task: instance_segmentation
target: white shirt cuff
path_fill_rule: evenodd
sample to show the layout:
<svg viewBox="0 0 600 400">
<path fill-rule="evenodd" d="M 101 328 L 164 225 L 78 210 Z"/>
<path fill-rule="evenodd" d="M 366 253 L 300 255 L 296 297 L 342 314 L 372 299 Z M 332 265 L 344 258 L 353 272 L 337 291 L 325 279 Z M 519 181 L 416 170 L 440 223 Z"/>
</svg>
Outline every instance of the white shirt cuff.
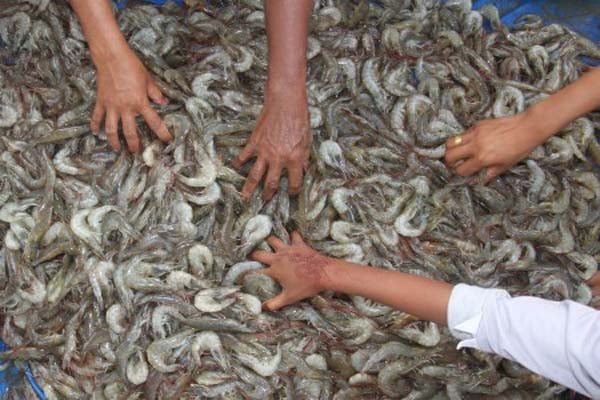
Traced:
<svg viewBox="0 0 600 400">
<path fill-rule="evenodd" d="M 457 348 L 469 347 L 478 348 L 476 336 L 486 304 L 491 298 L 500 297 L 510 297 L 508 293 L 504 290 L 498 289 L 489 289 L 463 284 L 458 284 L 453 288 L 449 301 L 447 313 L 448 326 L 453 336 L 460 340 Z"/>
</svg>

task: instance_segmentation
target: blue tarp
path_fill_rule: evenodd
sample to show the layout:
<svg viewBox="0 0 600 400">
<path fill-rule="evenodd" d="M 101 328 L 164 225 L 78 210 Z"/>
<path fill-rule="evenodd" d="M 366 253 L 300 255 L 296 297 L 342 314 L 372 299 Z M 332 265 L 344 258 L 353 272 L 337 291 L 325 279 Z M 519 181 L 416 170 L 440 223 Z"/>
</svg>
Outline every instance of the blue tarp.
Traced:
<svg viewBox="0 0 600 400">
<path fill-rule="evenodd" d="M 566 26 L 575 31 L 580 33 L 596 42 L 600 42 L 600 0 L 527 0 L 523 1 L 513 0 L 473 0 L 473 8 L 478 9 L 487 4 L 493 4 L 499 9 L 503 22 L 509 26 L 522 15 L 529 14 L 541 15 L 546 23 L 558 23 Z M 21 382 L 22 371 L 13 365 L 7 366 L 0 361 L 0 399 L 6 392 L 10 384 Z M 40 399 L 45 399 L 42 391 L 36 384 L 28 365 L 23 373 Z M 146 2 L 160 6 L 170 2 L 183 6 L 183 0 L 145 0 Z M 6 346 L 0 339 L 0 351 L 8 350 Z M 118 6 L 122 7 L 126 4 L 127 0 L 116 1 Z"/>
<path fill-rule="evenodd" d="M 597 43 L 600 42 L 600 1 L 596 0 L 529 0 L 525 1 L 511 0 L 473 0 L 473 8 L 478 9 L 487 4 L 493 4 L 499 9 L 503 22 L 509 26 L 517 19 L 521 16 L 527 14 L 536 14 L 543 18 L 545 23 L 558 23 L 566 26 L 573 30 L 582 34 Z"/>
<path fill-rule="evenodd" d="M 153 4 L 158 6 L 162 6 L 170 2 L 172 2 L 180 6 L 182 6 L 184 2 L 184 0 L 144 0 L 145 2 Z M 121 8 L 125 6 L 127 2 L 127 0 L 122 0 L 114 2 L 117 4 L 117 7 Z"/>
<path fill-rule="evenodd" d="M 29 363 L 20 363 L 20 366 L 15 365 L 15 363 L 0 359 L 0 398 L 4 397 L 4 396 L 12 385 L 17 385 L 23 383 L 23 377 L 25 378 L 32 389 L 37 395 L 39 400 L 46 400 L 43 390 L 38 385 L 34 378 L 30 368 Z M 0 338 L 0 353 L 9 350 L 9 348 Z M 30 400 L 34 399 L 26 399 Z"/>
</svg>

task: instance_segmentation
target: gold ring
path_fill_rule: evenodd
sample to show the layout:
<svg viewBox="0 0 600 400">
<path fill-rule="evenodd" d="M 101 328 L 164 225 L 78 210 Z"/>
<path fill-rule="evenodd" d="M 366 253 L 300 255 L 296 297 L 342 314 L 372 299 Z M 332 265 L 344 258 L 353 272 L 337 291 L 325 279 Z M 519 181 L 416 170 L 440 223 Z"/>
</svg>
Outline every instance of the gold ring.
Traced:
<svg viewBox="0 0 600 400">
<path fill-rule="evenodd" d="M 461 144 L 463 140 L 462 136 L 456 136 L 454 139 L 454 145 L 459 145 Z"/>
</svg>

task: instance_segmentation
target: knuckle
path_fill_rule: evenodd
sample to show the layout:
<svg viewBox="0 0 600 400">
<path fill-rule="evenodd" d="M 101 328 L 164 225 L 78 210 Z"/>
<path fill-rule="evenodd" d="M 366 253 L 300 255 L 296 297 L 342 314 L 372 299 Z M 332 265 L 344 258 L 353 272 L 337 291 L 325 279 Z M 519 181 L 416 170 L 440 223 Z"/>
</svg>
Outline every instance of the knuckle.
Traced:
<svg viewBox="0 0 600 400">
<path fill-rule="evenodd" d="M 130 102 L 129 103 L 130 108 L 137 109 L 143 109 L 148 103 L 148 101 L 144 98 L 136 97 Z"/>
<path fill-rule="evenodd" d="M 146 112 L 145 117 L 146 121 L 149 125 L 153 125 L 158 126 L 162 125 L 163 123 L 159 116 L 150 111 L 151 112 Z"/>
<path fill-rule="evenodd" d="M 290 166 L 299 166 L 303 164 L 308 158 L 306 153 L 305 152 L 302 152 L 295 154 L 290 158 L 289 162 Z"/>
<path fill-rule="evenodd" d="M 262 168 L 259 168 L 259 166 L 255 166 L 250 172 L 248 176 L 248 178 L 256 181 L 260 181 L 264 173 Z"/>
<path fill-rule="evenodd" d="M 270 191 L 275 191 L 278 187 L 278 183 L 276 182 L 267 182 L 266 186 L 264 187 Z"/>
</svg>

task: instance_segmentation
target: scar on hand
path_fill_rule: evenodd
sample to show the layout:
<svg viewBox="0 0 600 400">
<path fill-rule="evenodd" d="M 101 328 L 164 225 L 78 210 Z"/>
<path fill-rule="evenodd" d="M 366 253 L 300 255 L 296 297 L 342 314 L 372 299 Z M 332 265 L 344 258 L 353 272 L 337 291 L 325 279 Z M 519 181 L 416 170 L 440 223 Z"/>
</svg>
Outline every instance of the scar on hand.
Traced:
<svg viewBox="0 0 600 400">
<path fill-rule="evenodd" d="M 297 278 L 302 279 L 308 279 L 316 281 L 320 280 L 324 272 L 324 268 L 327 264 L 327 258 L 317 254 L 313 255 L 295 254 L 290 255 L 290 261 L 298 266 L 296 273 Z"/>
</svg>

